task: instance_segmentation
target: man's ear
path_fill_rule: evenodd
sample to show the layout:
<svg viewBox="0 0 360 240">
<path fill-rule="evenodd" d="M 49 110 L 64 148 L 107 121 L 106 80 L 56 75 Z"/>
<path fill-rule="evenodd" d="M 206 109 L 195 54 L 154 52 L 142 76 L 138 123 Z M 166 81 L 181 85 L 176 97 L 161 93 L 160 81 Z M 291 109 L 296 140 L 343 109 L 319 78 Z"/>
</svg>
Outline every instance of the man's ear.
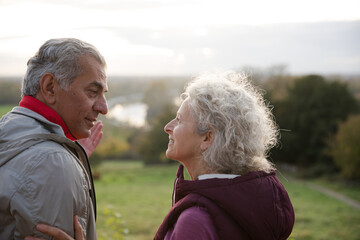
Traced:
<svg viewBox="0 0 360 240">
<path fill-rule="evenodd" d="M 212 144 L 214 140 L 214 134 L 212 130 L 210 130 L 204 135 L 203 140 L 200 146 L 201 151 L 203 152 L 207 150 Z"/>
<path fill-rule="evenodd" d="M 45 73 L 42 77 L 40 81 L 40 88 L 39 92 L 45 104 L 50 105 L 54 104 L 56 100 L 55 95 L 56 89 L 58 86 L 58 84 L 54 75 L 50 73 Z"/>
</svg>

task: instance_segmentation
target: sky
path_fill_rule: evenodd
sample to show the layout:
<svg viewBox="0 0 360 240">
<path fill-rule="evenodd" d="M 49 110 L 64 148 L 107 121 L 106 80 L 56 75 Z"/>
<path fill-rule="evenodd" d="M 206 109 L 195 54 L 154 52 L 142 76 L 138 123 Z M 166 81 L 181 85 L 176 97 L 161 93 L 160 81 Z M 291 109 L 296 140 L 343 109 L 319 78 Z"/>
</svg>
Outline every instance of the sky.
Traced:
<svg viewBox="0 0 360 240">
<path fill-rule="evenodd" d="M 359 0 L 183 0 L 24 0 L 0 0 L 0 76 L 21 76 L 25 73 L 27 61 L 45 41 L 51 38 L 68 37 L 78 38 L 96 46 L 107 60 L 107 75 L 157 76 L 176 75 L 192 75 L 207 71 L 236 70 L 246 67 L 251 67 L 263 69 L 279 65 L 285 66 L 288 72 L 294 74 L 360 74 L 360 5 Z"/>
</svg>

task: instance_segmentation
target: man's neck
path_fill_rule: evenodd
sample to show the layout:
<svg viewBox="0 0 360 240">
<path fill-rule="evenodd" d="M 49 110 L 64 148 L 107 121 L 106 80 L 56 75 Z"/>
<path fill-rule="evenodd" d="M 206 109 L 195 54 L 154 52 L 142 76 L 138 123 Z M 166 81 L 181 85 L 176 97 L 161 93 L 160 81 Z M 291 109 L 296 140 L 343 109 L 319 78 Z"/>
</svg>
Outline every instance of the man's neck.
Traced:
<svg viewBox="0 0 360 240">
<path fill-rule="evenodd" d="M 23 107 L 33 111 L 39 114 L 45 118 L 49 121 L 58 125 L 61 126 L 64 132 L 65 136 L 69 139 L 73 141 L 77 139 L 73 136 L 72 136 L 70 132 L 62 118 L 51 108 L 44 103 L 38 99 L 31 96 L 24 96 L 20 102 L 18 106 Z"/>
</svg>

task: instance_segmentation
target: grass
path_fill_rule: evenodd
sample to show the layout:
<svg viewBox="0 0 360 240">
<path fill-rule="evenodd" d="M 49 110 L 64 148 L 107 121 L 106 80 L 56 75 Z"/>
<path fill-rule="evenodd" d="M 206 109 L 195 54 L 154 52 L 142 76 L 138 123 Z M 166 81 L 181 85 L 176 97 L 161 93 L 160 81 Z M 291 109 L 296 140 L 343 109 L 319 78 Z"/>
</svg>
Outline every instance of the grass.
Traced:
<svg viewBox="0 0 360 240">
<path fill-rule="evenodd" d="M 353 240 L 360 239 L 360 211 L 353 208 L 339 201 L 310 188 L 309 187 L 306 181 L 290 180 L 292 181 L 287 182 L 280 178 L 288 192 L 294 207 L 296 219 L 292 237 L 297 240 L 321 240 L 342 239 Z"/>
<path fill-rule="evenodd" d="M 98 216 L 97 227 L 99 239 L 109 233 L 106 224 L 107 217 L 103 214 L 103 210 L 110 206 L 113 211 L 121 214 L 124 221 L 125 219 L 125 226 L 130 232 L 127 239 L 137 239 L 139 240 L 152 239 L 157 229 L 171 206 L 171 197 L 174 178 L 177 166 L 173 165 L 169 166 L 157 166 L 143 167 L 142 162 L 105 162 L 101 167 L 102 177 L 100 181 L 95 181 L 98 209 Z"/>
<path fill-rule="evenodd" d="M 339 179 L 336 180 L 332 179 L 328 179 L 320 178 L 322 179 L 318 179 L 311 181 L 314 183 L 325 187 L 340 193 L 359 202 L 360 202 L 360 190 L 359 192 L 360 187 L 360 183 L 358 182 L 352 182 L 346 181 Z"/>
<path fill-rule="evenodd" d="M 11 109 L 15 106 L 11 105 L 0 105 L 0 117 L 4 115 L 8 112 L 12 110 Z"/>
<path fill-rule="evenodd" d="M 177 165 L 159 166 L 144 167 L 140 162 L 106 162 L 101 166 L 102 178 L 95 183 L 98 207 L 98 211 L 97 228 L 99 239 L 111 239 L 107 236 L 112 235 L 117 231 L 109 227 L 109 217 L 106 213 L 110 208 L 116 216 L 121 216 L 121 223 L 124 228 L 129 230 L 126 239 L 133 240 L 139 240 L 152 239 L 158 227 L 167 213 L 171 206 L 171 198 L 173 183 L 177 167 Z M 294 229 L 291 238 L 297 240 L 321 240 L 342 239 L 353 240 L 360 239 L 360 211 L 352 208 L 341 202 L 309 188 L 306 182 L 294 179 L 286 180 L 283 177 L 279 176 L 288 192 L 293 204 L 295 210 L 296 218 Z M 360 190 L 350 189 L 353 194 L 360 194 Z M 344 186 L 342 190 L 347 191 Z"/>
</svg>

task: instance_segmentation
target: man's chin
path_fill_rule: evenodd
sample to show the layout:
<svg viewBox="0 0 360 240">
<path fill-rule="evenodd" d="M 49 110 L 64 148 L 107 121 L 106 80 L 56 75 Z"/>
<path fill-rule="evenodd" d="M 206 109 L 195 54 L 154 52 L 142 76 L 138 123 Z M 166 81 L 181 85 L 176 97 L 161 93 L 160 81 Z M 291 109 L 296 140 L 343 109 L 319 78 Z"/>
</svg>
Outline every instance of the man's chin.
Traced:
<svg viewBox="0 0 360 240">
<path fill-rule="evenodd" d="M 90 137 L 91 133 L 91 131 L 89 130 L 84 132 L 78 133 L 75 135 L 73 135 L 75 138 L 79 140 L 80 139 L 84 139 Z"/>
</svg>

